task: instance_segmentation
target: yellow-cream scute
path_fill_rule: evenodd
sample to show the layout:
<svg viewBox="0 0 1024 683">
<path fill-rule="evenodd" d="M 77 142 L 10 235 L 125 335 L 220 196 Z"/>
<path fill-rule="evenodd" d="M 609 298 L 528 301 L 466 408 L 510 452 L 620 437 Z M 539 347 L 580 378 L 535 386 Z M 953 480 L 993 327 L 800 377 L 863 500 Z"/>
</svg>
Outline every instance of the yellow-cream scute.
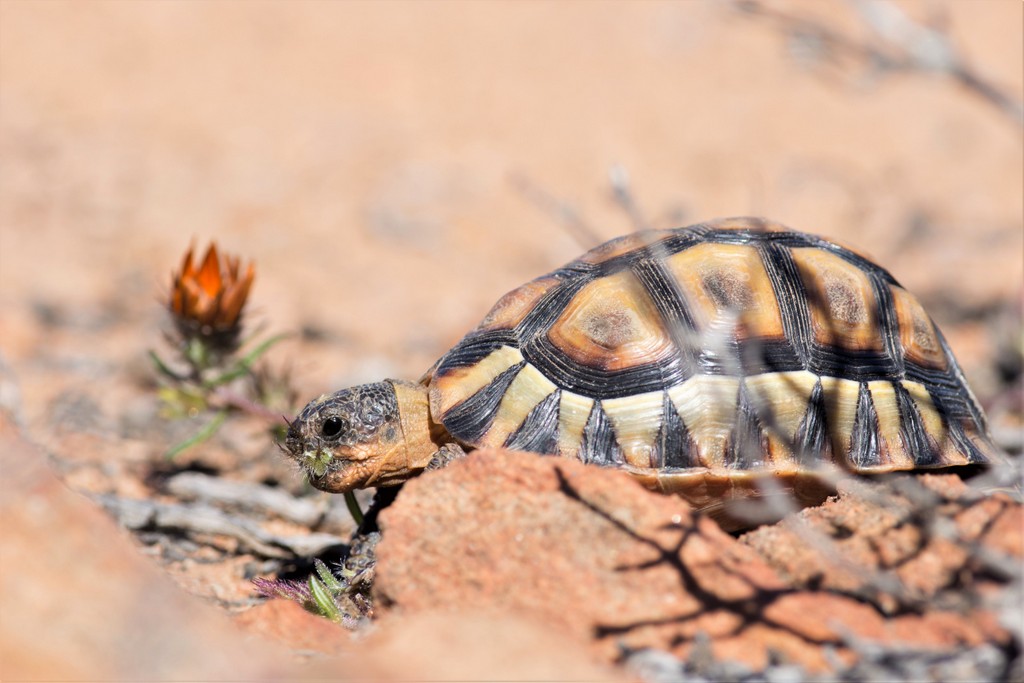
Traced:
<svg viewBox="0 0 1024 683">
<path fill-rule="evenodd" d="M 627 463 L 637 467 L 651 467 L 657 465 L 653 461 L 658 433 L 662 424 L 664 399 L 664 391 L 656 391 L 615 399 L 602 400 L 602 406 L 612 423 L 617 443 L 623 454 Z"/>
<path fill-rule="evenodd" d="M 478 392 L 495 379 L 498 375 L 521 362 L 523 358 L 521 351 L 517 348 L 509 346 L 502 346 L 474 364 L 450 370 L 432 381 L 430 389 L 430 414 L 437 420 L 443 420 L 450 410 Z"/>
<path fill-rule="evenodd" d="M 503 396 L 493 422 L 481 440 L 481 445 L 496 447 L 503 446 L 510 435 L 523 424 L 527 416 L 541 401 L 549 396 L 557 387 L 533 366 L 527 363 L 519 372 Z"/>
</svg>

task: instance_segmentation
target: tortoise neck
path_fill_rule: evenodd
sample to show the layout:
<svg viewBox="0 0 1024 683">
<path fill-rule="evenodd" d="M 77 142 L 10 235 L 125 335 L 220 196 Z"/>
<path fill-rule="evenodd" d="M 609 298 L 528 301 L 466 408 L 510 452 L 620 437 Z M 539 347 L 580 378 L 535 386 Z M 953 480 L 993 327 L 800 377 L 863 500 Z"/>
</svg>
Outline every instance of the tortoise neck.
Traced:
<svg viewBox="0 0 1024 683">
<path fill-rule="evenodd" d="M 444 442 L 446 435 L 430 418 L 428 389 L 425 385 L 398 380 L 388 380 L 394 390 L 397 399 L 406 452 L 406 469 L 412 471 L 424 469 Z"/>
</svg>

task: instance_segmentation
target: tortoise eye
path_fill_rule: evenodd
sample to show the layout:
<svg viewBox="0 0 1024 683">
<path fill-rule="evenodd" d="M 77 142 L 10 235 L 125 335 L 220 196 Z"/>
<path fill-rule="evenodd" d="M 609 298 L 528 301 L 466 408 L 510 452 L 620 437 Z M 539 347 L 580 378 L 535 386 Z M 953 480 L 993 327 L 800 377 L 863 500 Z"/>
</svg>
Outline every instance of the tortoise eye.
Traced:
<svg viewBox="0 0 1024 683">
<path fill-rule="evenodd" d="M 321 427 L 321 434 L 324 438 L 331 439 L 338 437 L 344 429 L 344 423 L 342 419 L 336 416 L 331 416 L 324 421 Z"/>
</svg>

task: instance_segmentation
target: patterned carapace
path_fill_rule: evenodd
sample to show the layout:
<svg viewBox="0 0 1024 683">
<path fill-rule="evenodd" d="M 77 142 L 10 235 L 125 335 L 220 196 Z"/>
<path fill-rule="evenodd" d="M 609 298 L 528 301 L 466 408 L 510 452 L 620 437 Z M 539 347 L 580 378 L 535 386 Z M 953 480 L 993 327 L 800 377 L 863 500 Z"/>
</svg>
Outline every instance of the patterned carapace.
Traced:
<svg viewBox="0 0 1024 683">
<path fill-rule="evenodd" d="M 829 461 L 856 472 L 926 468 L 989 462 L 993 450 L 981 413 L 946 342 L 914 296 L 901 287 L 888 272 L 857 253 L 823 239 L 757 219 L 728 219 L 682 229 L 638 233 L 608 242 L 562 268 L 508 293 L 482 322 L 436 364 L 430 380 L 431 413 L 457 441 L 470 446 L 502 446 L 663 473 L 693 468 L 791 470 Z"/>
</svg>

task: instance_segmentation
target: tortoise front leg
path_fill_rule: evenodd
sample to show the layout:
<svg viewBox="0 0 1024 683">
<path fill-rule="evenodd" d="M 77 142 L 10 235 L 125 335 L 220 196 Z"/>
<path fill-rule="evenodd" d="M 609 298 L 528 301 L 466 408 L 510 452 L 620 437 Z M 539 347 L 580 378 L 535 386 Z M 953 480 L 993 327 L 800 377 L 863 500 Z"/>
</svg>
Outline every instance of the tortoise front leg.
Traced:
<svg viewBox="0 0 1024 683">
<path fill-rule="evenodd" d="M 425 469 L 425 471 L 431 471 L 440 469 L 445 467 L 453 461 L 465 457 L 466 453 L 462 447 L 456 443 L 448 443 L 443 446 L 435 453 Z"/>
</svg>

